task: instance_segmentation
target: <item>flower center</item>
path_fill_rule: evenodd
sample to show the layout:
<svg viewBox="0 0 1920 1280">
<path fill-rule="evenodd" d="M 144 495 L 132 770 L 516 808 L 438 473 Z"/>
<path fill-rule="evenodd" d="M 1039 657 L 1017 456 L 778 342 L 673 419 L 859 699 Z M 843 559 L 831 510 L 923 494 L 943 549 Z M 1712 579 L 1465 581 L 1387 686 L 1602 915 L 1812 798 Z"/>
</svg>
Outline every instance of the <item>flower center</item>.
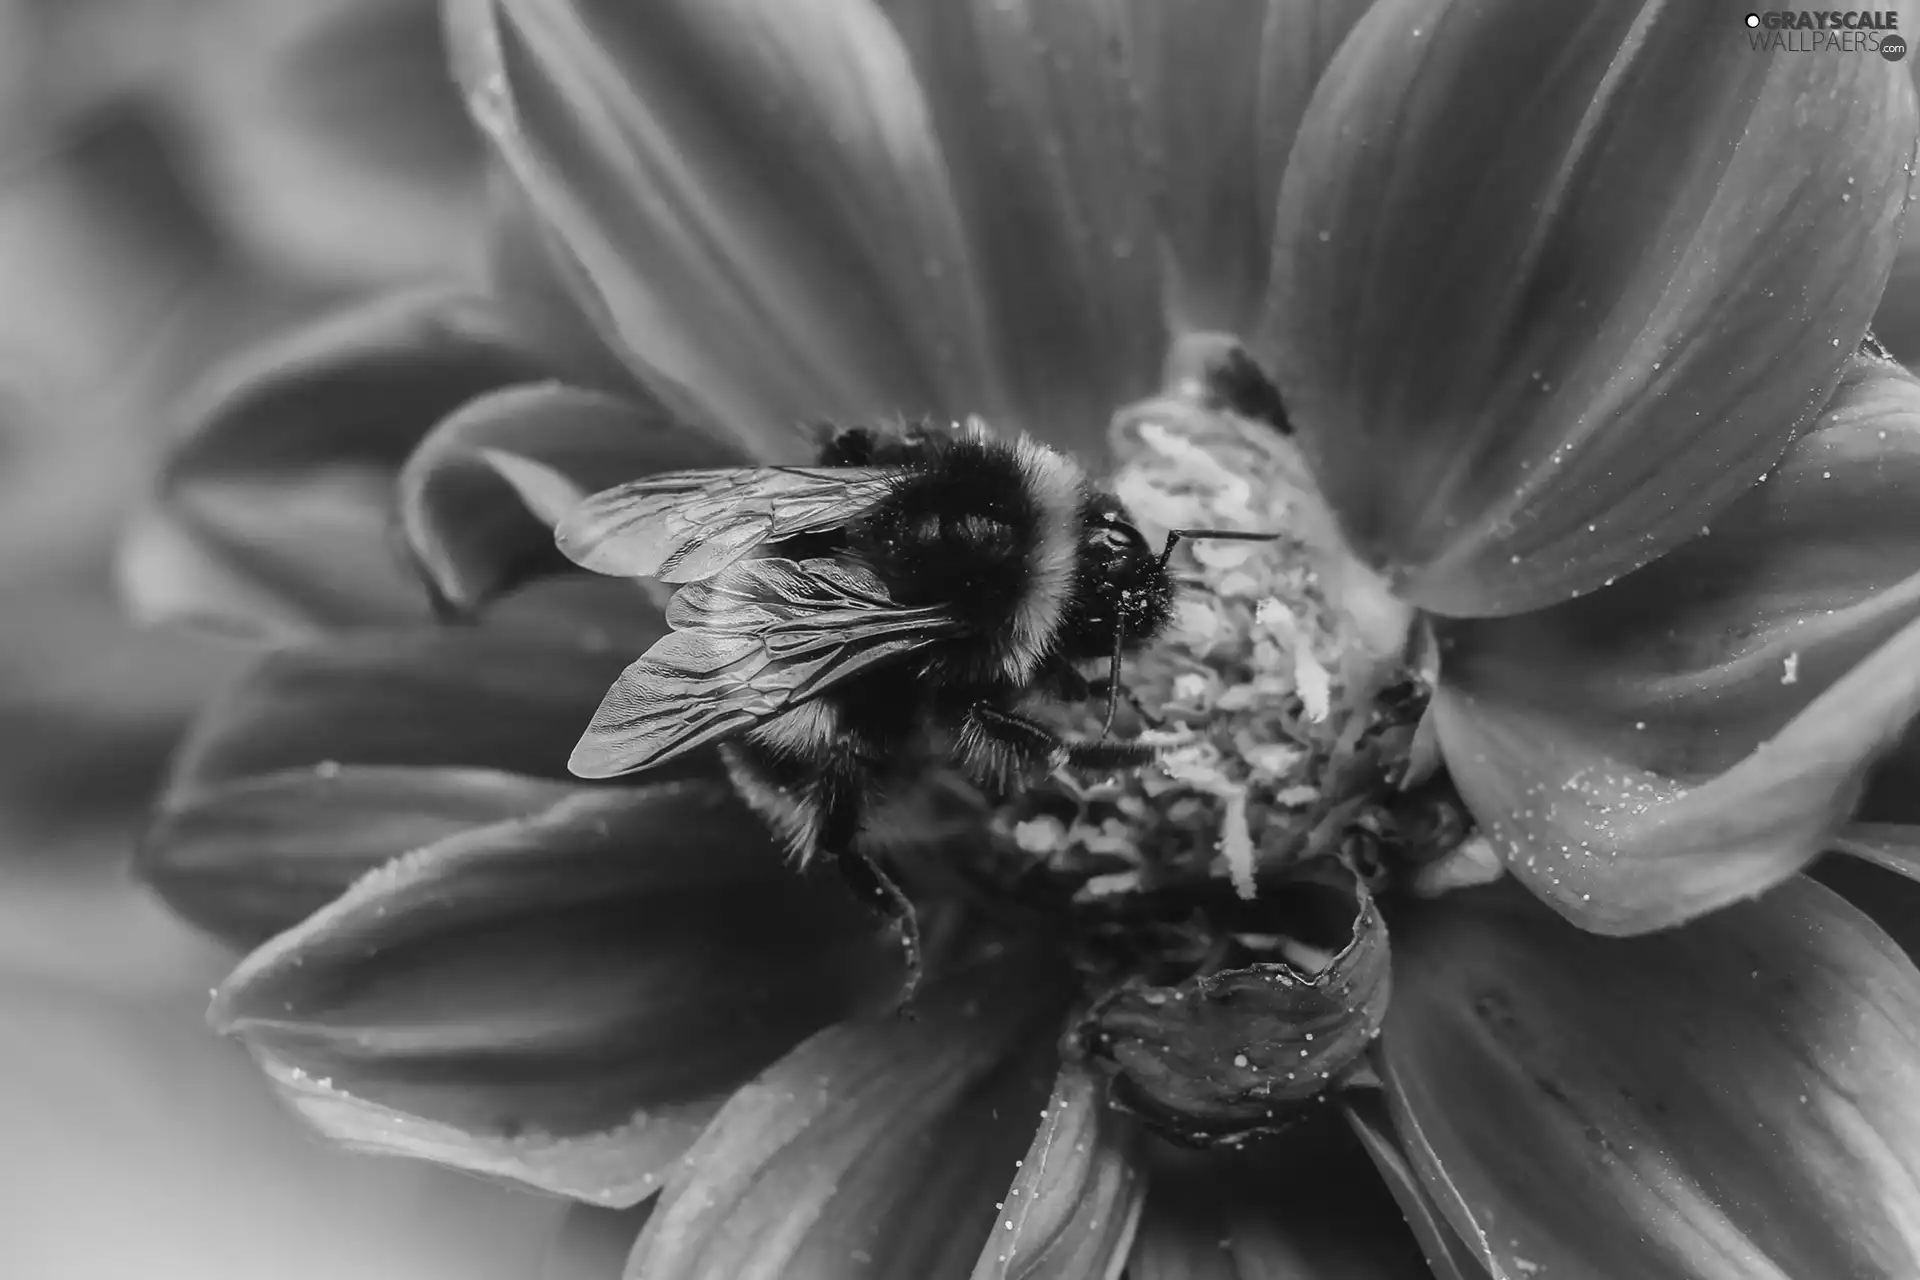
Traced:
<svg viewBox="0 0 1920 1280">
<path fill-rule="evenodd" d="M 1092 780 L 1060 774 L 998 809 L 995 828 L 1037 875 L 1065 894 L 1079 923 L 1138 916 L 1142 898 L 1233 905 L 1201 911 L 1207 917 L 1232 917 L 1231 934 L 1258 939 L 1261 898 L 1318 859 L 1345 861 L 1371 888 L 1397 886 L 1468 837 L 1465 813 L 1445 785 L 1431 782 L 1430 751 L 1419 729 L 1431 688 L 1425 625 L 1347 551 L 1296 447 L 1277 427 L 1238 416 L 1196 384 L 1124 410 L 1115 423 L 1121 463 L 1111 485 L 1151 541 L 1174 528 L 1279 531 L 1274 542 L 1188 541 L 1169 564 L 1179 590 L 1174 622 L 1162 637 L 1127 660 L 1121 677 L 1130 707 L 1115 729 L 1163 745 L 1158 765 Z M 1096 702 L 1036 707 L 1035 714 L 1066 735 L 1099 737 L 1105 710 Z M 1218 945 L 1209 937 L 1193 939 L 1203 953 Z"/>
</svg>

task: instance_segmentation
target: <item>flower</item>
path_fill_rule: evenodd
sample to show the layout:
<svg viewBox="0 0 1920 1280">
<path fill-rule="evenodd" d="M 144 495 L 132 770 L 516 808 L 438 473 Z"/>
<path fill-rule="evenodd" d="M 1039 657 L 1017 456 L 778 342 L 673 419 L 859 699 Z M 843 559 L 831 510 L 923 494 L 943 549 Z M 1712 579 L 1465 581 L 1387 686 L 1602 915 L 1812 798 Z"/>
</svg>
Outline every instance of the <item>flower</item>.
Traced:
<svg viewBox="0 0 1920 1280">
<path fill-rule="evenodd" d="M 182 912 L 256 948 L 216 996 L 214 1013 L 323 1132 L 609 1205 L 657 1200 L 628 1267 L 635 1277 L 1322 1274 L 1909 1275 L 1917 1268 L 1919 972 L 1888 931 L 1802 871 L 1828 847 L 1915 871 L 1900 738 L 1920 704 L 1906 482 L 1920 436 L 1915 379 L 1863 339 L 1894 255 L 1915 142 L 1913 91 L 1883 58 L 1756 53 L 1720 6 L 1380 0 L 1374 4 L 1097 5 L 1086 0 L 706 0 L 652 4 L 453 0 L 454 55 L 475 114 L 509 175 L 491 303 L 445 295 L 394 300 L 261 358 L 221 387 L 163 481 L 163 524 L 129 550 L 151 606 L 264 620 L 284 639 L 189 742 L 143 853 L 148 874 Z M 1145 686 L 1188 734 L 1163 770 L 991 811 L 942 788 L 895 862 L 923 930 L 927 982 L 903 1013 L 901 948 L 822 867 L 793 871 L 708 756 L 597 785 L 561 768 L 605 691 L 665 624 L 632 583 L 568 574 L 550 531 L 585 494 L 638 474 L 789 458 L 797 419 L 976 412 L 1072 451 L 1143 505 L 1291 513 L 1274 549 L 1191 556 L 1197 613 L 1139 660 Z M 436 623 L 381 554 L 395 497 L 400 532 L 449 622 Z M 1911 942 L 1909 882 L 1883 876 L 1866 902 Z M 1292 436 L 1283 437 L 1253 364 L 1272 373 Z"/>
</svg>

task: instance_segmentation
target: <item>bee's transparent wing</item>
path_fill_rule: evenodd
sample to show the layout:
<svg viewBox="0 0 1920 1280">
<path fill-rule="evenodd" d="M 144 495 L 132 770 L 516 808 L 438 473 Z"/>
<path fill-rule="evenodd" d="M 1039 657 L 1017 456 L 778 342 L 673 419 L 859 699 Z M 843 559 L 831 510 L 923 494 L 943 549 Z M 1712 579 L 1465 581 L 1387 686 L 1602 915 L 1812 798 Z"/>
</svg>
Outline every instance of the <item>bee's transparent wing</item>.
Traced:
<svg viewBox="0 0 1920 1280">
<path fill-rule="evenodd" d="M 583 777 L 608 777 L 646 768 L 769 719 L 870 668 L 960 633 L 960 624 L 939 607 L 907 608 L 892 600 L 882 583 L 866 568 L 839 560 L 766 558 L 737 562 L 707 580 L 680 589 L 666 610 L 672 630 L 624 672 L 607 695 L 571 759 L 571 769 Z"/>
<path fill-rule="evenodd" d="M 647 577 L 678 584 L 706 579 L 767 543 L 842 526 L 879 502 L 888 490 L 890 470 L 842 467 L 784 468 L 695 470 L 667 473 L 632 481 L 592 495 L 567 515 L 555 532 L 560 550 L 581 567 L 614 576 Z"/>
</svg>

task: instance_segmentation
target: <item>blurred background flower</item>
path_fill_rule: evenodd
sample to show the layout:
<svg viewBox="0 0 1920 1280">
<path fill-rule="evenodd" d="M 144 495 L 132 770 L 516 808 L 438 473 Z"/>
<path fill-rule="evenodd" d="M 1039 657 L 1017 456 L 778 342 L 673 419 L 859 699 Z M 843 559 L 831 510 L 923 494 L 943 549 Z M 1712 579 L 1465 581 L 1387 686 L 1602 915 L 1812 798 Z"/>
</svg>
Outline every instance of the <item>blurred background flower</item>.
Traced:
<svg viewBox="0 0 1920 1280">
<path fill-rule="evenodd" d="M 436 5 L 429 0 L 0 0 L 0 1131 L 0 1274 L 30 1280 L 106 1278 L 536 1277 L 566 1274 L 551 1204 L 449 1175 L 360 1159 L 315 1144 L 268 1099 L 252 1070 L 204 1028 L 205 991 L 231 963 L 220 948 L 167 917 L 126 872 L 134 827 L 185 717 L 244 657 L 231 646 L 130 625 L 113 590 L 114 537 L 178 422 L 177 395 L 226 351 L 359 290 L 467 270 L 479 224 L 477 147 L 446 73 Z M 588 1257 L 599 1247 L 589 1223 L 566 1240 Z"/>
</svg>

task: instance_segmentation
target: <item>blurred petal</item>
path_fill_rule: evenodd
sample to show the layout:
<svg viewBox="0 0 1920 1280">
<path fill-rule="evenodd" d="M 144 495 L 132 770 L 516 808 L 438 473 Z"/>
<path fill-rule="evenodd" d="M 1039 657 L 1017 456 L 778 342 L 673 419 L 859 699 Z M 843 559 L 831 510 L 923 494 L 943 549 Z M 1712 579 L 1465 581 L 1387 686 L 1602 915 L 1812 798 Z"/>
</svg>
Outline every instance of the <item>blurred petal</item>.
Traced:
<svg viewBox="0 0 1920 1280">
<path fill-rule="evenodd" d="M 1094 464 L 1107 457 L 1106 425 L 1114 409 L 1153 390 L 1167 341 L 1151 168 L 1128 39 L 1126 0 L 880 0 L 901 33 L 924 85 L 984 277 L 985 304 L 1018 425 Z"/>
<path fill-rule="evenodd" d="M 271 654 L 209 707 L 181 750 L 171 787 L 189 793 L 223 783 L 292 769 L 354 765 L 467 766 L 562 780 L 572 743 L 624 663 L 621 653 L 549 643 L 462 628 L 430 628 L 364 635 Z"/>
<path fill-rule="evenodd" d="M 476 118 L 545 220 L 584 268 L 636 367 L 687 388 L 755 456 L 794 452 L 789 423 L 817 414 L 853 418 L 999 407 L 982 310 L 958 212 L 914 71 L 890 26 L 866 0 L 684 0 L 635 6 L 599 0 L 457 0 L 450 9 L 459 68 Z"/>
<path fill-rule="evenodd" d="M 1331 1080 L 1352 1064 L 1376 1036 L 1389 999 L 1391 970 L 1386 926 L 1364 889 L 1355 884 L 1346 931 L 1330 963 L 1318 973 L 1303 973 L 1282 962 L 1209 972 L 1174 987 L 1123 986 L 1094 1006 L 1079 1033 L 1090 1052 L 1114 1072 L 1115 1101 L 1169 1125 L 1178 1132 L 1231 1134 L 1290 1120 L 1298 1106 L 1323 1094 Z"/>
<path fill-rule="evenodd" d="M 445 74 L 446 54 L 432 0 L 304 0 L 304 2 L 205 6 L 208 47 L 167 88 L 203 142 L 192 155 L 198 175 L 233 235 L 273 265 L 324 281 L 375 283 L 459 266 L 477 240 L 481 149 Z"/>
<path fill-rule="evenodd" d="M 1489 1250 L 1472 1248 L 1460 1238 L 1420 1181 L 1394 1133 L 1385 1102 L 1374 1089 L 1348 1093 L 1343 1100 L 1343 1112 L 1368 1153 L 1416 1239 L 1434 1280 L 1486 1280 L 1493 1262 Z"/>
<path fill-rule="evenodd" d="M 1748 489 L 1827 400 L 1878 301 L 1895 248 L 1915 142 L 1914 97 L 1904 69 L 1868 53 L 1803 57 L 1753 51 L 1737 12 L 1719 4 L 1384 0 L 1362 18 L 1315 93 L 1284 180 L 1268 309 L 1257 354 L 1270 369 L 1353 545 L 1415 604 L 1453 617 L 1516 613 L 1593 589 L 1682 543 Z"/>
<path fill-rule="evenodd" d="M 1157 163 L 1160 224 L 1169 263 L 1169 311 L 1176 328 L 1244 334 L 1253 328 L 1265 290 L 1281 174 L 1314 86 L 1344 37 L 1366 8 L 1366 0 L 1193 0 L 1178 6 L 1162 0 L 1132 0 L 1130 13 L 1135 74 Z"/>
<path fill-rule="evenodd" d="M 387 623 L 424 614 L 423 604 L 389 543 L 393 471 L 436 421 L 469 399 L 495 387 L 545 377 L 548 361 L 481 303 L 461 295 L 435 292 L 386 299 L 342 314 L 254 353 L 222 379 L 191 418 L 198 428 L 174 451 L 154 506 L 137 519 L 123 549 L 121 575 L 136 613 L 148 620 L 222 621 L 283 636 L 336 627 Z"/>
<path fill-rule="evenodd" d="M 401 521 L 412 551 L 438 595 L 463 612 L 533 577 L 565 571 L 569 566 L 554 545 L 553 526 L 560 516 L 591 493 L 640 476 L 686 468 L 739 465 L 746 460 L 719 443 L 676 426 L 655 409 L 600 393 L 549 384 L 506 389 L 483 396 L 445 419 L 412 454 L 398 477 Z"/>
<path fill-rule="evenodd" d="M 1151 1188 L 1127 1276 L 1136 1280 L 1430 1280 L 1419 1249 L 1403 1224 L 1398 1209 L 1353 1138 L 1338 1127 L 1330 1109 L 1312 1111 L 1300 1126 L 1256 1143 L 1247 1153 L 1223 1151 L 1204 1154 L 1156 1145 L 1148 1174 Z"/>
<path fill-rule="evenodd" d="M 992 1232 L 972 1274 L 972 1280 L 1094 1280 L 1117 1275 L 1128 1256 L 1147 1188 L 1139 1167 L 1141 1130 L 1133 1119 L 1107 1106 L 1105 1082 L 1078 1064 L 1063 1065 L 1003 1208 L 1004 1228 Z"/>
<path fill-rule="evenodd" d="M 232 944 L 251 947 L 296 924 L 342 894 L 360 876 L 395 857 L 464 831 L 541 812 L 579 787 L 490 770 L 456 767 L 350 765 L 298 768 L 167 795 L 140 844 L 139 871 L 177 914 Z"/>
<path fill-rule="evenodd" d="M 1796 441 L 1773 475 L 1728 511 L 1711 532 L 1600 592 L 1537 614 L 1454 625 L 1445 630 L 1437 725 L 1455 781 L 1521 877 L 1576 923 L 1608 933 L 1665 926 L 1764 889 L 1799 870 L 1854 808 L 1867 771 L 1920 711 L 1920 684 L 1911 656 L 1920 649 L 1920 518 L 1910 496 L 1920 481 L 1920 382 L 1890 362 L 1857 359 L 1817 429 Z"/>
<path fill-rule="evenodd" d="M 451 837 L 369 875 L 329 907 L 248 957 L 215 998 L 215 1024 L 245 1040 L 309 1119 L 331 1137 L 375 1151 L 422 1156 L 599 1203 L 629 1205 L 648 1195 L 698 1132 L 714 1102 L 815 1029 L 865 1009 L 884 1007 L 900 989 L 896 951 L 836 880 L 798 875 L 784 862 L 756 818 L 721 783 L 672 782 L 572 796 L 538 816 Z"/>
<path fill-rule="evenodd" d="M 1572 929 L 1515 891 L 1462 892 L 1395 923 L 1398 983 L 1381 1045 L 1396 1127 L 1414 1165 L 1458 1232 L 1488 1249 L 1506 1273 L 1580 1278 L 1908 1277 L 1920 1270 L 1920 1116 L 1911 1103 L 1920 1084 L 1920 972 L 1871 922 L 1826 889 L 1803 879 L 1678 930 L 1630 940 L 1604 939 Z"/>
<path fill-rule="evenodd" d="M 961 972 L 924 988 L 907 1016 L 883 1014 L 832 1027 L 807 1041 L 730 1099 L 682 1163 L 637 1245 L 626 1274 L 635 1280 L 895 1280 L 960 1280 L 968 1275 L 994 1223 L 994 1210 L 1032 1133 L 1053 1069 L 1051 1046 L 1064 1005 L 1061 990 L 1016 956 Z"/>
</svg>

